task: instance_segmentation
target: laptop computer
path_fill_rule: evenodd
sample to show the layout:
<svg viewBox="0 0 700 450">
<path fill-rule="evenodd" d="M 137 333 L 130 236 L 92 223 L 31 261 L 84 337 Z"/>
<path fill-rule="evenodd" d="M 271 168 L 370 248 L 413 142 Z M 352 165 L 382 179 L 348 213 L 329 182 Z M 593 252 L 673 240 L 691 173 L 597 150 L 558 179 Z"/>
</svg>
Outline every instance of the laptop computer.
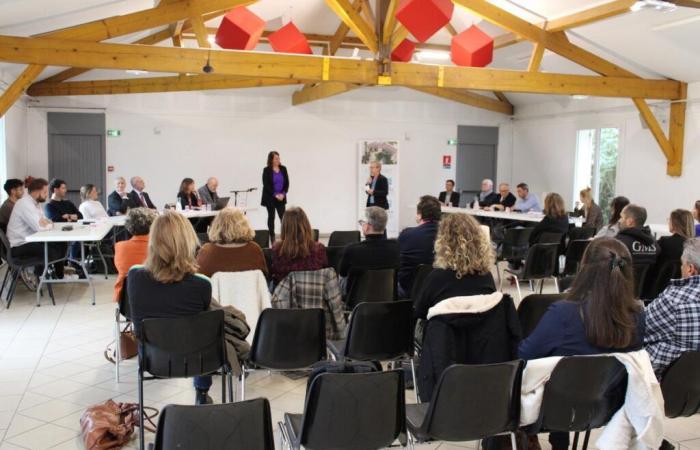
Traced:
<svg viewBox="0 0 700 450">
<path fill-rule="evenodd" d="M 214 210 L 220 210 L 226 208 L 229 202 L 230 198 L 231 197 L 221 197 L 217 199 Z"/>
</svg>

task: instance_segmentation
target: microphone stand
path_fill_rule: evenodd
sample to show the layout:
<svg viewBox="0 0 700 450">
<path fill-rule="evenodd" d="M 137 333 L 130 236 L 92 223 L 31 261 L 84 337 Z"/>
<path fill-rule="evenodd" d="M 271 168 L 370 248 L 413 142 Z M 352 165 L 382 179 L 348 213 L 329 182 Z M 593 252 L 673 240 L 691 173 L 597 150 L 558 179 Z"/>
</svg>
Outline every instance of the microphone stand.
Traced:
<svg viewBox="0 0 700 450">
<path fill-rule="evenodd" d="M 237 207 L 238 205 L 238 195 L 242 193 L 248 193 L 257 190 L 257 188 L 253 187 L 251 187 L 251 188 L 239 190 L 234 190 L 228 191 L 233 194 L 234 194 L 234 206 Z"/>
</svg>

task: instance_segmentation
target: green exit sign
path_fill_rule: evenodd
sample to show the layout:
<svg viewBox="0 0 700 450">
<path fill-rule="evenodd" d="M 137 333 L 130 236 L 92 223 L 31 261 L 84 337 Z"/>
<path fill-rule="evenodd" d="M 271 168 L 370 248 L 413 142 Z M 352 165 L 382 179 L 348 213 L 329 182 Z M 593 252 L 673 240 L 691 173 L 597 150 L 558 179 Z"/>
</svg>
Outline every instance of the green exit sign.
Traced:
<svg viewBox="0 0 700 450">
<path fill-rule="evenodd" d="M 119 137 L 121 134 L 121 130 L 113 129 L 108 129 L 107 132 L 107 136 L 112 137 Z"/>
<path fill-rule="evenodd" d="M 447 145 L 451 145 L 452 146 L 457 145 L 457 139 L 448 139 L 447 144 Z"/>
</svg>

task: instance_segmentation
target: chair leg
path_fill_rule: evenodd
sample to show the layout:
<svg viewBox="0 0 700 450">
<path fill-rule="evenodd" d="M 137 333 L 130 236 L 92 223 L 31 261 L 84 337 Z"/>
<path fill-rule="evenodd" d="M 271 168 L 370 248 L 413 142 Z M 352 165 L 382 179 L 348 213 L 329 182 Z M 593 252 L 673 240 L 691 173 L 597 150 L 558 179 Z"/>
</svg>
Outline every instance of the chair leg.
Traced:
<svg viewBox="0 0 700 450">
<path fill-rule="evenodd" d="M 14 270 L 8 265 L 7 265 L 5 273 L 3 280 L 2 286 L 0 289 L 0 298 L 2 297 L 2 293 L 3 293 L 9 277 L 11 272 Z"/>
<path fill-rule="evenodd" d="M 121 349 L 120 346 L 120 331 L 121 333 L 119 322 L 120 314 L 118 306 L 116 309 L 115 326 L 115 372 L 116 382 L 119 383 L 120 381 L 120 372 L 119 370 Z"/>
<path fill-rule="evenodd" d="M 589 430 L 591 429 L 587 430 L 584 436 L 584 440 L 582 448 L 582 450 L 587 450 L 590 436 L 591 430 Z"/>
<path fill-rule="evenodd" d="M 499 291 L 502 291 L 502 278 L 499 267 L 498 262 L 497 260 L 495 265 L 496 267 L 496 268 L 499 286 Z"/>
<path fill-rule="evenodd" d="M 511 448 L 514 450 L 515 450 L 519 447 L 517 447 L 517 442 L 515 433 L 512 432 L 508 434 L 510 434 L 511 444 Z"/>
<path fill-rule="evenodd" d="M 222 370 L 221 377 L 221 384 L 222 388 L 221 397 L 221 402 L 222 404 L 226 403 L 227 380 L 226 373 L 228 372 L 228 368 L 226 368 Z"/>
<path fill-rule="evenodd" d="M 579 434 L 577 431 L 574 435 L 574 438 L 572 448 L 573 450 L 577 450 L 579 438 Z"/>
<path fill-rule="evenodd" d="M 241 401 L 245 401 L 245 385 L 246 371 L 245 367 L 242 367 L 242 371 L 240 376 L 241 396 Z"/>
<path fill-rule="evenodd" d="M 553 278 L 555 286 L 555 288 L 558 294 L 559 290 L 558 280 L 556 276 L 551 277 Z"/>
<path fill-rule="evenodd" d="M 96 248 L 103 265 L 105 279 L 108 279 L 108 269 L 106 261 L 100 247 L 100 243 L 99 242 L 96 244 Z"/>
<path fill-rule="evenodd" d="M 543 289 L 545 280 L 543 279 L 539 280 L 540 282 L 540 286 L 539 293 L 541 294 L 543 293 Z"/>
<path fill-rule="evenodd" d="M 138 372 L 138 389 L 139 411 L 139 446 L 140 450 L 144 450 L 145 446 L 144 418 L 144 414 L 143 383 L 143 372 L 140 366 Z"/>
<path fill-rule="evenodd" d="M 11 279 L 10 284 L 8 288 L 7 306 L 8 310 L 14 296 L 18 282 L 18 281 L 20 274 L 19 270 L 16 270 Z"/>
<path fill-rule="evenodd" d="M 229 386 L 228 399 L 229 403 L 233 403 L 235 400 L 236 392 L 235 394 L 236 387 L 233 382 L 233 378 L 231 369 L 227 372 L 226 377 Z"/>
<path fill-rule="evenodd" d="M 516 287 L 517 289 L 519 301 L 522 301 L 522 295 L 519 280 L 517 276 L 515 276 Z"/>
<path fill-rule="evenodd" d="M 415 369 L 414 359 L 411 356 L 410 360 L 411 370 L 412 374 L 414 391 L 416 402 L 417 403 L 421 403 L 420 400 L 417 383 L 417 379 Z"/>
</svg>

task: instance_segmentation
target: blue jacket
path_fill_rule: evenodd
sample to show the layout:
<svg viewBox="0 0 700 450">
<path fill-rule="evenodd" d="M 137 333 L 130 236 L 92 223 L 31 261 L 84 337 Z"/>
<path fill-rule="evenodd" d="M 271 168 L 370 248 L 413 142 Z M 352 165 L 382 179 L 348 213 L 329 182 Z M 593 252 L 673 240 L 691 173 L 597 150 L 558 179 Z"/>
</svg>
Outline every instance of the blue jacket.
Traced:
<svg viewBox="0 0 700 450">
<path fill-rule="evenodd" d="M 409 293 L 412 287 L 416 268 L 421 264 L 432 264 L 434 259 L 434 244 L 438 230 L 439 222 L 427 222 L 416 227 L 406 229 L 402 231 L 398 238 L 400 250 L 400 268 L 398 274 L 398 282 L 404 292 Z"/>
</svg>

